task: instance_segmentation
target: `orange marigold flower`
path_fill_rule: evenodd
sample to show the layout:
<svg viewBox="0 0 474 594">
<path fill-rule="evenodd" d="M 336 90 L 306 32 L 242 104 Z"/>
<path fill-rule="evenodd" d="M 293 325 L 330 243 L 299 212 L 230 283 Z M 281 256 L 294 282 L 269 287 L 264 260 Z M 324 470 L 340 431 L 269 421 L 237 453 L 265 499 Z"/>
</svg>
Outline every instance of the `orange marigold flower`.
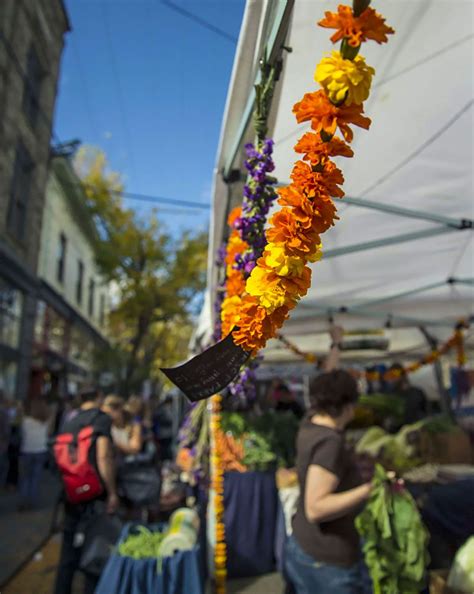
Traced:
<svg viewBox="0 0 474 594">
<path fill-rule="evenodd" d="M 245 289 L 245 280 L 241 271 L 233 268 L 229 268 L 227 272 L 226 287 L 227 296 L 242 295 Z"/>
<path fill-rule="evenodd" d="M 189 448 L 185 448 L 181 447 L 178 451 L 176 458 L 176 465 L 180 467 L 183 471 L 188 472 L 192 470 L 194 463 L 194 459 Z"/>
<path fill-rule="evenodd" d="M 302 161 L 298 161 L 295 165 L 290 176 L 296 188 L 310 198 L 319 197 L 329 199 L 329 196 L 340 197 L 344 197 L 344 191 L 338 186 L 344 184 L 344 178 L 342 173 L 333 162 L 327 160 L 322 169 L 315 170 L 309 165 Z M 283 193 L 279 189 L 280 197 Z"/>
<path fill-rule="evenodd" d="M 337 30 L 330 38 L 333 43 L 336 43 L 344 38 L 348 40 L 349 45 L 356 47 L 369 39 L 373 40 L 380 44 L 384 43 L 388 41 L 387 34 L 393 34 L 394 30 L 385 24 L 385 19 L 372 8 L 368 7 L 364 11 L 360 16 L 354 17 L 352 9 L 350 6 L 339 5 L 337 14 L 329 11 L 325 11 L 325 18 L 317 22 L 321 27 L 335 29 Z"/>
<path fill-rule="evenodd" d="M 230 297 L 228 297 L 223 301 L 221 309 L 222 333 L 223 337 L 227 336 L 232 329 L 239 323 L 239 312 L 242 300 L 241 296 L 237 295 Z"/>
<path fill-rule="evenodd" d="M 287 299 L 287 303 L 290 301 L 297 301 L 301 297 L 307 294 L 308 289 L 311 285 L 311 269 L 305 265 L 303 272 L 300 276 L 281 277 L 281 282 L 290 299 Z"/>
<path fill-rule="evenodd" d="M 264 347 L 268 339 L 273 338 L 278 330 L 287 318 L 290 308 L 286 305 L 278 308 L 270 314 L 251 297 L 245 297 L 241 312 L 241 317 L 238 329 L 233 332 L 233 337 L 235 344 L 240 345 L 244 350 L 255 353 L 260 349 Z"/>
<path fill-rule="evenodd" d="M 284 188 L 279 189 L 280 198 L 277 202 L 283 206 L 290 206 L 294 208 L 293 215 L 301 227 L 306 228 L 310 228 L 314 212 L 313 208 L 313 204 L 311 200 L 313 196 L 309 196 L 301 189 L 295 185 L 292 184 Z"/>
<path fill-rule="evenodd" d="M 237 230 L 234 230 L 230 235 L 228 242 L 225 260 L 225 262 L 228 268 L 228 274 L 230 269 L 235 263 L 235 257 L 240 254 L 244 253 L 249 247 L 247 243 L 241 239 Z"/>
<path fill-rule="evenodd" d="M 232 228 L 234 223 L 237 218 L 241 217 L 242 211 L 242 207 L 240 206 L 235 206 L 229 214 L 228 216 L 227 223 Z"/>
<path fill-rule="evenodd" d="M 255 352 L 264 346 L 266 341 L 264 334 L 264 330 L 263 326 L 267 313 L 264 307 L 260 306 L 256 298 L 249 296 L 243 298 L 240 312 L 240 316 L 238 329 L 233 332 L 233 337 L 235 344 L 242 346 L 245 350 Z"/>
<path fill-rule="evenodd" d="M 335 221 L 340 219 L 337 215 L 337 211 L 332 201 L 319 201 L 315 206 L 315 215 L 312 222 L 312 229 L 316 231 L 318 234 L 322 234 L 335 224 Z"/>
<path fill-rule="evenodd" d="M 295 209 L 283 208 L 278 212 L 274 214 L 270 221 L 271 226 L 267 231 L 266 236 L 268 241 L 277 244 L 283 244 L 288 254 L 294 256 L 310 259 L 314 253 L 317 246 L 321 243 L 318 231 L 312 226 L 313 218 L 308 219 L 310 225 L 306 228 L 302 226 L 301 222 L 296 219 L 295 214 Z"/>
<path fill-rule="evenodd" d="M 296 103 L 293 108 L 293 113 L 295 114 L 298 124 L 310 120 L 312 129 L 319 133 L 323 131 L 326 135 L 330 136 L 334 135 L 338 126 L 346 142 L 351 142 L 353 138 L 353 134 L 350 124 L 366 129 L 370 126 L 371 120 L 367 117 L 363 115 L 363 106 L 354 104 L 349 106 L 345 105 L 337 106 L 331 103 L 324 90 L 320 90 L 305 94 L 302 100 Z"/>
<path fill-rule="evenodd" d="M 308 160 L 313 164 L 325 163 L 330 157 L 340 156 L 349 157 L 353 157 L 354 153 L 348 144 L 339 138 L 333 137 L 328 142 L 323 142 L 320 134 L 308 132 L 301 137 L 294 148 L 295 152 L 304 154 L 304 159 Z"/>
<path fill-rule="evenodd" d="M 342 198 L 344 196 L 344 192 L 339 186 L 344 183 L 344 178 L 341 170 L 331 161 L 327 161 L 324 166 L 324 170 L 320 172 L 316 172 L 319 182 L 326 190 L 330 196 Z"/>
</svg>

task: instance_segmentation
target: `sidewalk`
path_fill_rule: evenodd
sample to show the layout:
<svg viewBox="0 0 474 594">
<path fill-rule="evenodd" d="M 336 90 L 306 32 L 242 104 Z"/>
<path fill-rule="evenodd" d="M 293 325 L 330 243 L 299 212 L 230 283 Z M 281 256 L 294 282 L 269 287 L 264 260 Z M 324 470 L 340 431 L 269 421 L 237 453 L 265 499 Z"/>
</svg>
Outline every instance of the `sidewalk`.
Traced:
<svg viewBox="0 0 474 594">
<path fill-rule="evenodd" d="M 19 498 L 16 492 L 0 493 L 0 521 L 2 528 L 0 535 L 0 557 L 2 561 L 0 565 L 0 589 L 6 583 L 19 568 L 34 552 L 44 542 L 50 531 L 53 509 L 59 493 L 59 485 L 57 481 L 49 472 L 45 470 L 41 487 L 40 505 L 38 509 L 19 513 L 17 509 Z"/>
</svg>

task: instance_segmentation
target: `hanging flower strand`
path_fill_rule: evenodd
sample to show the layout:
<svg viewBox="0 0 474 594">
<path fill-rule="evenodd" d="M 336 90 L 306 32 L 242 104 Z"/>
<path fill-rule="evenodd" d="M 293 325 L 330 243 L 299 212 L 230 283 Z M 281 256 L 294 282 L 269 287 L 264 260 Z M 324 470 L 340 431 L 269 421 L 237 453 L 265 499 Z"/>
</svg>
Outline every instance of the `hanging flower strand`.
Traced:
<svg viewBox="0 0 474 594">
<path fill-rule="evenodd" d="M 275 83 L 275 67 L 269 66 L 265 55 L 260 62 L 261 81 L 255 86 L 256 98 L 253 117 L 256 139 L 255 145 L 251 143 L 245 144 L 246 159 L 244 164 L 248 174 L 244 190 L 241 210 L 234 210 L 228 220 L 232 230 L 230 239 L 235 243 L 237 231 L 240 242 L 241 251 L 234 251 L 233 271 L 228 270 L 228 280 L 226 288 L 226 299 L 222 304 L 223 336 L 227 335 L 237 321 L 241 295 L 245 290 L 245 286 L 233 286 L 237 277 L 242 284 L 248 278 L 262 254 L 266 244 L 266 240 L 264 231 L 269 211 L 277 196 L 274 186 L 277 180 L 269 175 L 275 169 L 272 157 L 274 141 L 266 137 L 268 116 Z M 238 398 L 242 405 L 254 400 L 256 371 L 261 361 L 254 359 L 243 366 L 237 378 L 229 386 L 230 394 Z"/>
<path fill-rule="evenodd" d="M 322 88 L 318 91 L 306 94 L 293 108 L 297 122 L 311 121 L 312 132 L 305 133 L 294 148 L 302 157 L 293 168 L 290 186 L 278 189 L 280 210 L 271 217 L 270 226 L 266 233 L 267 244 L 246 282 L 245 293 L 235 296 L 233 304 L 234 312 L 233 321 L 237 328 L 233 333 L 234 342 L 246 350 L 255 353 L 266 344 L 267 339 L 274 337 L 300 299 L 306 294 L 311 284 L 311 270 L 307 264 L 320 260 L 322 253 L 321 235 L 338 221 L 333 198 L 342 198 L 344 194 L 341 187 L 344 181 L 343 174 L 331 159 L 338 156 L 353 157 L 353 151 L 347 143 L 353 141 L 352 125 L 368 129 L 370 121 L 363 113 L 363 103 L 369 95 L 374 69 L 367 65 L 364 58 L 358 55 L 361 43 L 372 38 L 379 43 L 387 42 L 387 35 L 393 33 L 380 16 L 368 7 L 368 0 L 356 0 L 353 9 L 345 7 L 336 14 L 328 13 L 320 24 L 326 27 L 337 25 L 337 40 L 342 39 L 341 49 L 322 59 L 315 72 L 315 79 Z M 339 13 L 344 16 L 344 26 L 340 25 Z M 343 138 L 334 136 L 339 128 Z M 351 26 L 355 33 L 348 34 Z"/>
</svg>

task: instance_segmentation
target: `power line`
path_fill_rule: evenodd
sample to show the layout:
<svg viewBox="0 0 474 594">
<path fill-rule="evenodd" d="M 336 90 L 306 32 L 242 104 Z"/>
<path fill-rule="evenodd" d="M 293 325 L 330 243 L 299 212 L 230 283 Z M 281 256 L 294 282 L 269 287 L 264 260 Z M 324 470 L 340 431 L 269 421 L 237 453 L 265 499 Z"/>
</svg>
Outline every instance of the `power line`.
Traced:
<svg viewBox="0 0 474 594">
<path fill-rule="evenodd" d="M 225 31 L 217 27 L 208 21 L 181 7 L 175 4 L 169 0 L 160 0 L 164 5 L 206 29 L 233 43 L 236 46 L 238 39 Z"/>
<path fill-rule="evenodd" d="M 168 204 L 176 207 L 193 208 L 203 210 L 210 210 L 210 204 L 179 199 L 175 199 L 167 197 L 150 195 L 132 192 L 128 192 L 119 190 L 114 190 L 110 189 L 109 192 L 113 195 L 119 196 L 126 199 L 161 204 Z M 82 188 L 87 187 L 95 190 L 94 184 L 76 183 L 70 183 L 69 185 Z"/>
<path fill-rule="evenodd" d="M 72 44 L 72 49 L 75 58 L 78 75 L 82 86 L 84 97 L 84 105 L 92 132 L 92 135 L 99 133 L 99 128 L 98 121 L 92 108 L 92 102 L 91 104 L 89 89 L 80 57 L 78 50 L 73 40 Z"/>
<path fill-rule="evenodd" d="M 135 179 L 138 179 L 135 164 L 132 139 L 124 105 L 124 97 L 116 62 L 112 39 L 107 10 L 106 3 L 102 3 L 102 8 L 104 19 L 104 25 L 110 60 L 112 67 L 112 71 L 117 89 L 117 93 L 118 101 L 123 127 L 125 137 L 125 141 L 129 148 L 130 154 L 130 163 Z"/>
<path fill-rule="evenodd" d="M 158 196 L 154 196 L 136 193 L 128 192 L 116 192 L 119 194 L 125 199 L 135 200 L 147 202 L 156 203 L 171 204 L 175 206 L 180 206 L 188 208 L 194 208 L 204 210 L 210 210 L 210 205 L 208 204 L 178 199 L 175 199 Z"/>
</svg>

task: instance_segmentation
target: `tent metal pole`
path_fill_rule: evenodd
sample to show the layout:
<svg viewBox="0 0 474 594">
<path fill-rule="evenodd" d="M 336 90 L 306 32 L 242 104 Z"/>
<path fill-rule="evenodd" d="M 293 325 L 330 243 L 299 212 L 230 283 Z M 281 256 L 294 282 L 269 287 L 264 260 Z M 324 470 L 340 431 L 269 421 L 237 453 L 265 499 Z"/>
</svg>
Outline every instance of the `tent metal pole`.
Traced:
<svg viewBox="0 0 474 594">
<path fill-rule="evenodd" d="M 440 215 L 430 212 L 421 211 L 369 200 L 362 198 L 348 196 L 344 196 L 340 204 L 347 204 L 380 211 L 408 218 L 418 219 L 428 221 L 439 223 L 446 226 L 458 229 L 474 229 L 474 220 L 467 218 L 456 218 Z M 290 185 L 290 182 L 282 182 L 276 185 L 279 187 Z"/>
<path fill-rule="evenodd" d="M 426 238 L 456 231 L 461 229 L 451 227 L 441 226 L 442 227 L 437 227 L 380 239 L 378 240 L 345 246 L 346 247 L 336 248 L 323 252 L 323 259 L 333 258 L 352 253 L 374 249 Z"/>
<path fill-rule="evenodd" d="M 265 49 L 269 65 L 273 64 L 278 58 L 281 51 L 286 34 L 290 16 L 294 5 L 294 0 L 277 0 L 277 6 L 276 13 L 271 30 L 269 34 Z M 254 107 L 255 99 L 255 88 L 253 86 L 248 97 L 241 119 L 239 127 L 230 151 L 226 159 L 223 171 L 223 178 L 227 179 L 232 168 L 235 159 L 238 153 L 243 139 L 250 123 Z M 260 83 L 260 70 L 258 70 L 254 84 Z"/>
<path fill-rule="evenodd" d="M 474 286 L 474 278 L 464 278 L 458 279 L 460 278 L 454 278 L 456 279 L 452 279 L 454 283 L 455 284 L 459 284 L 471 286 Z"/>
<path fill-rule="evenodd" d="M 349 308 L 352 312 L 361 308 L 365 309 L 374 305 L 377 305 L 392 301 L 393 300 L 398 299 L 428 291 L 445 286 L 447 284 L 448 284 L 446 280 L 431 284 L 407 291 L 392 295 L 382 298 L 370 300 L 364 302 L 360 304 L 357 304 Z"/>
<path fill-rule="evenodd" d="M 408 291 L 402 292 L 385 297 L 366 301 L 349 307 L 344 307 L 345 311 L 350 311 L 357 310 L 361 308 L 364 309 L 373 305 L 377 305 L 383 303 L 408 296 L 427 291 L 444 286 L 448 283 L 445 279 L 444 281 L 441 281 L 427 285 Z M 312 301 L 303 302 L 305 306 L 310 306 Z"/>
<path fill-rule="evenodd" d="M 473 221 L 469 219 L 457 219 L 452 217 L 448 217 L 429 212 L 420 211 L 401 207 L 368 200 L 361 198 L 351 197 L 345 196 L 342 202 L 352 205 L 376 210 L 404 217 L 418 219 L 440 223 L 447 226 L 459 229 L 464 228 L 473 228 Z"/>
<path fill-rule="evenodd" d="M 442 412 L 452 418 L 453 418 L 453 413 L 451 407 L 450 397 L 447 390 L 444 385 L 441 364 L 439 359 L 433 363 L 433 369 L 440 396 L 440 401 Z M 438 345 L 438 341 L 428 332 L 424 326 L 420 326 L 419 329 L 424 336 L 431 349 L 436 349 Z"/>
</svg>

